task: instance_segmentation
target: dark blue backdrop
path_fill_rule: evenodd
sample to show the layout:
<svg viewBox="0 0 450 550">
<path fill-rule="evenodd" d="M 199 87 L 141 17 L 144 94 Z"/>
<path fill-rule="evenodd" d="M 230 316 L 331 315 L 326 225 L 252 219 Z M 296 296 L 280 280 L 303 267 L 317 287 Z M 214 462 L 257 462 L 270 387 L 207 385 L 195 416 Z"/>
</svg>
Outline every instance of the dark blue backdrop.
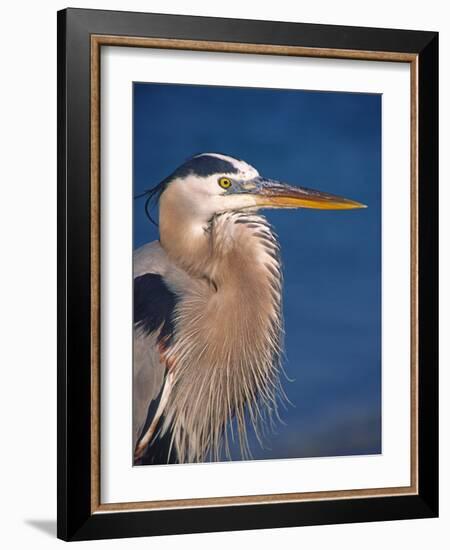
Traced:
<svg viewBox="0 0 450 550">
<path fill-rule="evenodd" d="M 381 453 L 381 95 L 366 94 L 134 83 L 134 190 L 137 194 L 159 182 L 187 158 L 199 152 L 219 152 L 243 159 L 256 167 L 262 175 L 344 196 L 368 204 L 368 209 L 351 211 L 300 210 L 296 211 L 265 211 L 280 238 L 284 268 L 284 311 L 286 334 L 286 372 L 293 382 L 285 381 L 284 386 L 293 405 L 282 411 L 283 422 L 268 440 L 266 449 L 261 449 L 255 438 L 251 438 L 254 458 L 272 458 L 368 454 Z M 143 201 L 136 201 L 134 215 L 134 244 L 136 248 L 159 237 L 156 229 L 144 216 Z"/>
</svg>

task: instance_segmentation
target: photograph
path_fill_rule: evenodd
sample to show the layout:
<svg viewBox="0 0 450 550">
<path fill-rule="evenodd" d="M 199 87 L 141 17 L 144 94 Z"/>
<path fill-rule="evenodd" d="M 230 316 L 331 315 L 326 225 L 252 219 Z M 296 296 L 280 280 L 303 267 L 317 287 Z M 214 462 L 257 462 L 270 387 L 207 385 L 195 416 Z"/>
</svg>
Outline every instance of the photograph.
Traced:
<svg viewBox="0 0 450 550">
<path fill-rule="evenodd" d="M 437 517 L 438 511 L 437 229 L 438 187 L 437 156 L 438 32 L 370 26 L 285 21 L 68 8 L 58 12 L 58 465 L 57 536 L 66 541 L 280 528 Z"/>
<path fill-rule="evenodd" d="M 133 388 L 133 440 L 130 454 L 134 466 L 211 462 L 310 458 L 382 454 L 381 333 L 381 262 L 382 94 L 142 82 L 133 82 Z"/>
</svg>

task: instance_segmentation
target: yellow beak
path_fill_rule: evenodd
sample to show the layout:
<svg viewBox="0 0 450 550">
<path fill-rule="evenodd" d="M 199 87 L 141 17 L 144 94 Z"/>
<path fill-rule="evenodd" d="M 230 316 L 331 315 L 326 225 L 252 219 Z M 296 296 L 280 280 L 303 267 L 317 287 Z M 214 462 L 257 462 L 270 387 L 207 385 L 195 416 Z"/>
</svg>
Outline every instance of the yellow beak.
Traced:
<svg viewBox="0 0 450 550">
<path fill-rule="evenodd" d="M 366 208 L 366 205 L 353 200 L 311 189 L 292 186 L 272 180 L 263 180 L 256 191 L 253 195 L 258 206 L 262 208 L 307 208 L 333 210 Z"/>
</svg>

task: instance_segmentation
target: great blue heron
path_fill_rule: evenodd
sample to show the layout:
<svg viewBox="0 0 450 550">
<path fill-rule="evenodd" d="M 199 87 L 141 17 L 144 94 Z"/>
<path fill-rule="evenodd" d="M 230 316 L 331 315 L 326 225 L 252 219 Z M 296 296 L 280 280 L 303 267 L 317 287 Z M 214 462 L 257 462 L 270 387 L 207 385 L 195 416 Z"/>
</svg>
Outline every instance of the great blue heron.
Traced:
<svg viewBox="0 0 450 550">
<path fill-rule="evenodd" d="M 229 456 L 228 432 L 234 423 L 242 454 L 248 456 L 246 417 L 259 435 L 259 423 L 276 412 L 279 389 L 280 355 L 282 348 L 282 278 L 278 241 L 268 222 L 257 210 L 264 208 L 354 209 L 365 206 L 355 201 L 261 177 L 256 169 L 243 161 L 218 153 L 202 153 L 191 158 L 157 186 L 143 194 L 147 197 L 146 210 L 150 199 L 159 199 L 159 239 L 137 249 L 134 258 L 134 404 L 134 464 L 219 460 L 224 451 Z"/>
</svg>

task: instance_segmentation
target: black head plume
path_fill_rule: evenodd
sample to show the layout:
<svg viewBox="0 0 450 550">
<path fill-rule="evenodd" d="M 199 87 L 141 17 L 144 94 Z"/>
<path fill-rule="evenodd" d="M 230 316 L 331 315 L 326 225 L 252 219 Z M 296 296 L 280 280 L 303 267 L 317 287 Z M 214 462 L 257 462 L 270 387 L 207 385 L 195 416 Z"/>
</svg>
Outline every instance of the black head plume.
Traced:
<svg viewBox="0 0 450 550">
<path fill-rule="evenodd" d="M 155 206 L 158 202 L 161 195 L 167 186 L 167 182 L 165 180 L 153 188 L 144 191 L 144 192 L 133 197 L 137 199 L 146 197 L 144 207 L 146 215 L 150 222 L 154 224 L 157 228 L 159 224 L 155 221 L 150 212 L 151 208 Z"/>
</svg>

